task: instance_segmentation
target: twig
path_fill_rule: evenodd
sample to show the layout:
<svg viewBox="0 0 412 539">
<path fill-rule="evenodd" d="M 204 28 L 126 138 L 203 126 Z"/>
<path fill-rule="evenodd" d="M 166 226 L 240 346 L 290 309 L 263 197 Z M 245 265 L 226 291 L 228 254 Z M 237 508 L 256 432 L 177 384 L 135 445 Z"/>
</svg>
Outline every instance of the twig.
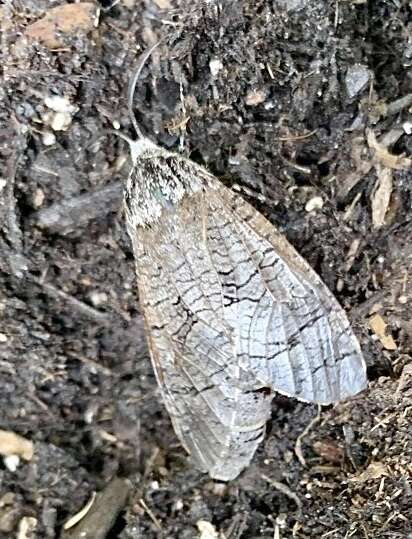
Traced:
<svg viewBox="0 0 412 539">
<path fill-rule="evenodd" d="M 23 247 L 22 233 L 18 223 L 16 212 L 16 203 L 14 193 L 15 182 L 19 161 L 22 154 L 20 140 L 18 139 L 15 144 L 15 148 L 7 164 L 7 181 L 6 194 L 7 214 L 6 218 L 7 222 L 7 236 L 11 246 L 11 250 L 6 254 L 12 273 L 18 277 L 22 277 L 24 272 L 28 267 L 26 259 L 22 253 Z"/>
<path fill-rule="evenodd" d="M 412 93 L 410 93 L 398 99 L 387 105 L 385 116 L 388 116 L 396 114 L 406 108 L 412 105 Z"/>
<path fill-rule="evenodd" d="M 55 233 L 64 234 L 85 226 L 89 222 L 94 219 L 103 217 L 109 213 L 120 208 L 122 199 L 122 184 L 119 182 L 104 187 L 94 192 L 85 194 L 53 204 L 47 208 L 40 210 L 35 214 L 34 219 L 35 224 L 39 227 Z"/>
<path fill-rule="evenodd" d="M 290 160 L 283 156 L 284 155 L 279 154 L 279 156 L 284 163 L 290 167 L 295 169 L 303 174 L 309 175 L 313 173 L 312 172 L 310 168 L 302 165 L 300 165 Z"/>
<path fill-rule="evenodd" d="M 147 513 L 150 518 L 158 529 L 161 530 L 162 528 L 161 524 L 149 507 L 147 505 L 144 499 L 142 498 L 138 501 Z"/>
<path fill-rule="evenodd" d="M 22 248 L 22 234 L 17 222 L 15 210 L 16 205 L 14 195 L 14 188 L 18 164 L 21 156 L 16 147 L 7 163 L 7 200 L 8 210 L 7 214 L 8 236 L 10 242 L 17 251 L 21 252 Z"/>
<path fill-rule="evenodd" d="M 298 135 L 293 135 L 286 137 L 278 137 L 274 139 L 274 141 L 285 142 L 302 140 L 310 137 L 314 135 L 317 131 L 317 129 L 315 129 L 310 132 L 306 134 Z"/>
<path fill-rule="evenodd" d="M 272 479 L 267 476 L 263 474 L 262 473 L 261 477 L 270 484 L 270 485 L 278 490 L 294 501 L 298 508 L 299 512 L 300 513 L 301 513 L 302 507 L 302 503 L 299 497 L 287 486 L 282 483 Z"/>
<path fill-rule="evenodd" d="M 302 441 L 307 435 L 314 426 L 320 421 L 321 415 L 321 407 L 322 406 L 318 405 L 318 412 L 316 416 L 310 422 L 299 436 L 297 437 L 294 451 L 296 455 L 302 466 L 306 467 L 306 461 L 303 455 L 302 448 Z"/>
<path fill-rule="evenodd" d="M 100 323 L 108 324 L 112 318 L 107 314 L 97 310 L 63 291 L 58 289 L 54 286 L 48 283 L 44 283 L 40 280 L 35 278 L 31 278 L 31 280 L 41 287 L 49 296 L 56 298 L 61 298 L 75 310 L 89 318 L 93 319 Z"/>
</svg>

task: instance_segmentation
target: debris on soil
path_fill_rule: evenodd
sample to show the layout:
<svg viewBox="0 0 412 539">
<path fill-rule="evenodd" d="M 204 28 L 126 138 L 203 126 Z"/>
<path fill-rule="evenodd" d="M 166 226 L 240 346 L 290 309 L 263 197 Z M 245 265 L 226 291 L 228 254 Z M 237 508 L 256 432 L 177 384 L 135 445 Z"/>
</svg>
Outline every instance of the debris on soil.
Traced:
<svg viewBox="0 0 412 539">
<path fill-rule="evenodd" d="M 78 110 L 78 107 L 74 106 L 66 97 L 63 97 L 56 95 L 45 97 L 44 103 L 49 110 L 50 108 L 50 112 L 45 112 L 42 117 L 43 123 L 51 127 L 53 131 L 66 131 L 72 122 L 73 116 Z M 46 141 L 50 144 L 45 145 L 51 145 L 49 140 Z M 43 143 L 45 138 L 43 133 Z"/>
<path fill-rule="evenodd" d="M 305 210 L 308 212 L 312 212 L 317 210 L 322 209 L 322 208 L 324 204 L 323 198 L 320 196 L 315 196 L 308 200 L 308 201 L 305 206 Z"/>
<path fill-rule="evenodd" d="M 0 430 L 0 454 L 4 456 L 11 456 L 13 455 L 21 457 L 27 461 L 31 460 L 33 456 L 34 449 L 33 442 L 13 432 L 2 430 Z"/>
<path fill-rule="evenodd" d="M 21 519 L 19 525 L 16 539 L 33 539 L 38 523 L 37 519 L 33 517 L 26 516 Z"/>
<path fill-rule="evenodd" d="M 86 34 L 90 31 L 97 25 L 98 17 L 98 11 L 95 4 L 91 2 L 82 2 L 84 3 L 65 4 L 50 8 L 44 17 L 28 26 L 24 32 L 24 36 L 30 41 L 38 42 L 50 49 L 55 49 L 65 46 L 67 37 L 82 34 Z"/>
<path fill-rule="evenodd" d="M 216 530 L 212 523 L 203 520 L 199 520 L 196 524 L 197 527 L 200 533 L 199 538 L 200 539 L 218 539 L 219 535 Z"/>
<path fill-rule="evenodd" d="M 126 480 L 118 478 L 113 478 L 103 491 L 92 497 L 82 510 L 67 521 L 63 527 L 63 532 L 60 539 L 105 539 L 110 531 L 113 527 L 120 512 L 123 510 L 129 495 L 131 484 Z"/>
<path fill-rule="evenodd" d="M 375 228 L 379 228 L 385 224 L 385 219 L 390 203 L 393 186 L 393 175 L 391 169 L 378 166 L 376 167 L 377 177 L 377 183 L 375 187 L 371 202 L 372 208 L 372 223 Z"/>
<path fill-rule="evenodd" d="M 389 471 L 386 465 L 381 462 L 371 462 L 365 470 L 361 473 L 350 478 L 350 481 L 357 482 L 366 482 L 372 480 L 379 479 L 382 477 L 389 475 Z"/>
<path fill-rule="evenodd" d="M 412 159 L 410 158 L 392 154 L 389 152 L 385 145 L 381 144 L 377 141 L 375 133 L 370 129 L 367 133 L 367 141 L 370 148 L 374 150 L 375 154 L 374 158 L 381 166 L 396 170 L 406 170 L 411 168 L 412 164 Z"/>
<path fill-rule="evenodd" d="M 392 336 L 387 333 L 387 325 L 380 314 L 376 313 L 371 317 L 369 319 L 369 325 L 371 329 L 379 339 L 383 347 L 388 350 L 396 350 L 397 346 Z"/>
<path fill-rule="evenodd" d="M 346 74 L 345 81 L 347 95 L 351 99 L 355 98 L 358 94 L 362 92 L 371 80 L 371 71 L 364 65 L 360 64 L 356 64 L 349 67 Z"/>
</svg>

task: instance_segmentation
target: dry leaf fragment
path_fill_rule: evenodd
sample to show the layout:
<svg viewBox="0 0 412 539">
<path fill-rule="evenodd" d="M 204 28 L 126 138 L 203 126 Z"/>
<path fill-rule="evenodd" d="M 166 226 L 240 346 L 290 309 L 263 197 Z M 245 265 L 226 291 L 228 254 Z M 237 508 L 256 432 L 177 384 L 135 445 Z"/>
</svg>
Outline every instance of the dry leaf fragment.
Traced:
<svg viewBox="0 0 412 539">
<path fill-rule="evenodd" d="M 17 455 L 28 461 L 32 459 L 34 450 L 33 449 L 33 443 L 29 440 L 26 439 L 21 436 L 10 431 L 0 430 L 0 454 L 4 456 Z"/>
<path fill-rule="evenodd" d="M 374 159 L 384 167 L 397 170 L 406 170 L 412 166 L 412 159 L 405 157 L 392 154 L 388 151 L 386 147 L 378 142 L 374 133 L 372 130 L 368 130 L 367 135 L 367 140 L 369 147 L 375 151 Z"/>
<path fill-rule="evenodd" d="M 380 341 L 383 347 L 388 350 L 396 350 L 397 346 L 391 335 L 386 335 L 386 329 L 387 325 L 383 319 L 380 314 L 374 314 L 369 320 L 369 326 L 372 331 L 376 334 Z"/>
<path fill-rule="evenodd" d="M 366 469 L 360 474 L 352 477 L 350 481 L 357 482 L 365 482 L 369 480 L 378 479 L 383 476 L 388 476 L 389 472 L 387 466 L 381 462 L 371 462 Z"/>
<path fill-rule="evenodd" d="M 345 454 L 344 449 L 340 446 L 333 440 L 323 440 L 314 442 L 312 447 L 316 454 L 320 456 L 324 459 L 330 462 L 336 463 L 340 463 L 344 460 Z"/>
<path fill-rule="evenodd" d="M 379 165 L 376 166 L 377 173 L 377 181 L 371 202 L 372 204 L 372 220 L 374 228 L 379 228 L 385 224 L 385 218 L 389 205 L 391 197 L 393 185 L 393 174 L 391 168 L 384 168 Z"/>
<path fill-rule="evenodd" d="M 256 106 L 264 102 L 267 97 L 268 93 L 267 93 L 266 89 L 252 88 L 247 94 L 245 98 L 245 101 L 246 105 L 251 106 Z"/>
<path fill-rule="evenodd" d="M 98 12 L 95 5 L 89 1 L 84 3 L 66 4 L 49 9 L 45 16 L 41 19 L 33 23 L 26 28 L 24 35 L 31 40 L 40 42 L 43 45 L 51 49 L 58 48 L 64 46 L 64 36 L 68 36 L 91 31 L 95 25 Z"/>
</svg>

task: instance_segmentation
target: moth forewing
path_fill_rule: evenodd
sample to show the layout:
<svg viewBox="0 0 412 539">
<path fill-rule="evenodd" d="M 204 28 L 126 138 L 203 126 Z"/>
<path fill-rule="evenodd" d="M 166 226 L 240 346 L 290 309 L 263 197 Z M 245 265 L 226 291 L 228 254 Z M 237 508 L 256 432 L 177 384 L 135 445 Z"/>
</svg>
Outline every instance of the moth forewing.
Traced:
<svg viewBox="0 0 412 539">
<path fill-rule="evenodd" d="M 300 256 L 282 234 L 246 201 L 223 186 L 219 195 L 224 208 L 229 208 L 231 219 L 237 228 L 244 247 L 249 253 L 261 281 L 272 301 L 272 311 L 278 306 L 284 315 L 280 317 L 282 327 L 278 333 L 267 328 L 265 344 L 266 351 L 271 343 L 274 359 L 266 353 L 264 363 L 270 361 L 277 364 L 275 372 L 271 375 L 271 387 L 276 391 L 310 402 L 328 404 L 339 401 L 356 394 L 367 386 L 366 365 L 358 341 L 351 328 L 345 312 L 324 283 L 306 261 Z M 302 388 L 295 387 L 295 391 L 288 391 L 281 383 L 282 376 L 278 369 L 282 358 L 289 361 L 292 371 L 305 358 L 308 373 L 314 383 L 310 392 L 310 384 L 303 382 Z M 285 353 L 279 345 L 272 344 L 282 331 L 288 329 L 293 331 L 285 344 Z M 294 349 L 300 346 L 302 353 Z M 293 365 L 293 358 L 298 361 Z M 272 332 L 272 340 L 268 339 Z"/>
<path fill-rule="evenodd" d="M 134 168 L 128 181 L 125 196 L 128 229 L 133 243 L 141 305 L 146 325 L 152 361 L 165 403 L 179 439 L 201 468 L 215 478 L 225 480 L 234 479 L 250 461 L 264 435 L 265 424 L 270 416 L 270 404 L 275 391 L 310 402 L 328 403 L 337 401 L 359 392 L 366 384 L 365 365 L 359 346 L 343 310 L 317 275 L 270 223 L 250 205 L 195 163 L 166 151 L 142 139 L 134 149 Z"/>
</svg>

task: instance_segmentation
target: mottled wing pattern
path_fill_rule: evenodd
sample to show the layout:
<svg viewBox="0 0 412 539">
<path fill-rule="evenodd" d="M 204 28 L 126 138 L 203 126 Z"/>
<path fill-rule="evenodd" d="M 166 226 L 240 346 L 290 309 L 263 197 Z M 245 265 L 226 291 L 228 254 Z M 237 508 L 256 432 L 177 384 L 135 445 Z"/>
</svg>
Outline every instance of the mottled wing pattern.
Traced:
<svg viewBox="0 0 412 539">
<path fill-rule="evenodd" d="M 212 262 L 221 276 L 223 294 L 226 299 L 225 318 L 238 327 L 238 358 L 241 368 L 253 373 L 262 383 L 270 385 L 275 391 L 306 401 L 327 404 L 344 399 L 357 393 L 366 387 L 366 370 L 361 350 L 344 311 L 316 273 L 273 226 L 249 204 L 236 194 L 222 186 L 209 199 L 210 210 L 208 241 L 212 254 Z"/>
<path fill-rule="evenodd" d="M 184 171 L 199 178 L 205 176 L 204 189 L 183 197 L 179 204 L 164 210 L 161 218 L 149 227 L 138 227 L 133 234 L 140 298 L 145 318 L 154 368 L 177 435 L 201 468 L 217 478 L 227 480 L 235 477 L 249 462 L 263 436 L 264 426 L 270 415 L 272 390 L 306 401 L 328 404 L 357 393 L 366 386 L 365 367 L 359 346 L 343 310 L 316 274 L 269 222 L 240 197 L 226 188 L 201 168 L 185 161 Z M 172 169 L 178 174 L 178 158 Z"/>
<path fill-rule="evenodd" d="M 156 375 L 176 433 L 199 467 L 215 478 L 226 480 L 236 477 L 249 462 L 263 437 L 265 424 L 270 415 L 271 392 L 261 388 L 262 384 L 237 366 L 235 332 L 225 321 L 220 279 L 211 263 L 209 251 L 203 239 L 202 216 L 195 220 L 188 220 L 190 209 L 185 200 L 175 213 L 163 216 L 161 228 L 140 229 L 135 247 L 140 299 L 148 331 L 149 346 Z M 203 205 L 194 207 L 195 211 L 202 211 Z"/>
</svg>

